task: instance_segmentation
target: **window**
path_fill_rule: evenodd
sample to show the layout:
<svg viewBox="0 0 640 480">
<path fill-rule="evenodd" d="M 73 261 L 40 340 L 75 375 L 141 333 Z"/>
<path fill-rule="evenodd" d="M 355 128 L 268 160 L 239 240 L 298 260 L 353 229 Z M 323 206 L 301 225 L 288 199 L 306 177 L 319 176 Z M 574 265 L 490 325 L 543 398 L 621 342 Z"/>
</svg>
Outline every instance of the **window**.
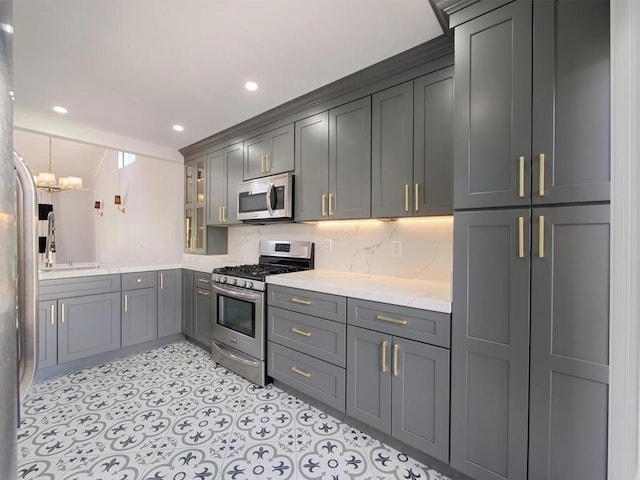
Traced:
<svg viewBox="0 0 640 480">
<path fill-rule="evenodd" d="M 122 169 L 122 168 L 131 164 L 134 163 L 136 159 L 136 155 L 131 153 L 119 151 L 118 154 L 118 169 Z"/>
</svg>

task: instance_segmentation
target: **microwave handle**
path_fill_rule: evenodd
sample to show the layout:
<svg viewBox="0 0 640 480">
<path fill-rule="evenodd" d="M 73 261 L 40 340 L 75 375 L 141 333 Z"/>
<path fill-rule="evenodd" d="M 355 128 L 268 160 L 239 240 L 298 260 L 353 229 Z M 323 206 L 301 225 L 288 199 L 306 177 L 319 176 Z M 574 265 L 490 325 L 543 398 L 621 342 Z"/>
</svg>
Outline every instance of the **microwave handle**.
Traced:
<svg viewBox="0 0 640 480">
<path fill-rule="evenodd" d="M 273 209 L 271 205 L 272 203 L 271 196 L 274 189 L 274 183 L 270 182 L 266 195 L 266 206 L 270 216 L 273 216 Z"/>
</svg>

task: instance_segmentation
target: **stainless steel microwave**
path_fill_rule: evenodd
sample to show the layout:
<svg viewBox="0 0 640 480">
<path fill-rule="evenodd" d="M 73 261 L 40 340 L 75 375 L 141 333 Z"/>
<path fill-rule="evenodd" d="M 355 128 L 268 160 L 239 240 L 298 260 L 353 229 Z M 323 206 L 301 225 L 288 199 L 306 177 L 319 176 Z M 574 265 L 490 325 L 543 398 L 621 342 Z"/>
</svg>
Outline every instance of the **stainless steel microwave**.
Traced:
<svg viewBox="0 0 640 480">
<path fill-rule="evenodd" d="M 246 222 L 283 221 L 293 221 L 293 173 L 286 173 L 257 179 L 241 183 L 238 187 L 238 219 Z"/>
</svg>

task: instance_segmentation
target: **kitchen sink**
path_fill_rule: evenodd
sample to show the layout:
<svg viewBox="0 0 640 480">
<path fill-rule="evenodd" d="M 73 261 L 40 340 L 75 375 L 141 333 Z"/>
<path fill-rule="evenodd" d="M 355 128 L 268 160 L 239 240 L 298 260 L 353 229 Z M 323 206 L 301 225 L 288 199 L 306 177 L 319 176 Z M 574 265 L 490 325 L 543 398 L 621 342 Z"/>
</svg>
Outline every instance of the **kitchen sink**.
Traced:
<svg viewBox="0 0 640 480">
<path fill-rule="evenodd" d="M 39 268 L 39 272 L 65 271 L 79 270 L 92 269 L 96 269 L 100 268 L 100 264 L 96 263 L 86 262 L 88 263 L 79 263 L 70 265 L 68 264 L 56 264 L 50 267 L 46 267 L 42 266 Z"/>
</svg>

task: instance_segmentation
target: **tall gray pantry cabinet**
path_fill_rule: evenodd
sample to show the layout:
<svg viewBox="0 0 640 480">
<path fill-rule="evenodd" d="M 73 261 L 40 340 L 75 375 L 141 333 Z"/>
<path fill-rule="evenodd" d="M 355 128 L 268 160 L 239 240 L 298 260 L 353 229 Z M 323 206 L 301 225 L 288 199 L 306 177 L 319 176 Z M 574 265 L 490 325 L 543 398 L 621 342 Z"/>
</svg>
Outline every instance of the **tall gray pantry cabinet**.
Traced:
<svg viewBox="0 0 640 480">
<path fill-rule="evenodd" d="M 451 15 L 450 20 L 455 29 L 454 238 L 451 416 L 451 466 L 475 479 L 605 479 L 607 474 L 607 448 L 609 291 L 609 4 L 605 1 L 578 1 L 512 2 L 495 9 L 501 3 L 479 2 Z"/>
</svg>

